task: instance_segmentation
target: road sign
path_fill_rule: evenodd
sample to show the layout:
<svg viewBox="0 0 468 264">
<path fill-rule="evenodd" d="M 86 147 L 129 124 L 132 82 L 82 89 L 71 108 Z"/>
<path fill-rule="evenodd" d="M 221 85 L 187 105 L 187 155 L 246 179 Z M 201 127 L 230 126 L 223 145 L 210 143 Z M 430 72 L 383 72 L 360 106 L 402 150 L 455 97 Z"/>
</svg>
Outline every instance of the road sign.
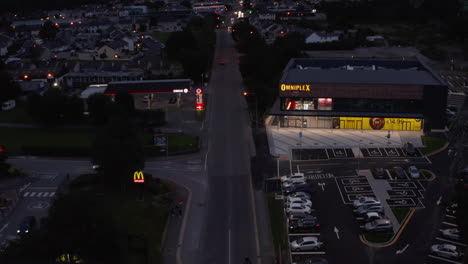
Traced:
<svg viewBox="0 0 468 264">
<path fill-rule="evenodd" d="M 133 180 L 134 178 L 134 183 L 144 183 L 144 173 L 141 171 L 135 171 L 134 173 Z"/>
</svg>

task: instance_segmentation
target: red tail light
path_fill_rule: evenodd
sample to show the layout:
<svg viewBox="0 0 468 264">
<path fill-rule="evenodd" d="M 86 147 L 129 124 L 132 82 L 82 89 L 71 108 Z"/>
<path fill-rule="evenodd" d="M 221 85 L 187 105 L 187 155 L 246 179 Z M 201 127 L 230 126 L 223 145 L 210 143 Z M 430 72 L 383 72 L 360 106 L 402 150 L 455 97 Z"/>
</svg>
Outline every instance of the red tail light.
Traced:
<svg viewBox="0 0 468 264">
<path fill-rule="evenodd" d="M 315 225 L 318 227 L 320 227 L 320 224 Z"/>
</svg>

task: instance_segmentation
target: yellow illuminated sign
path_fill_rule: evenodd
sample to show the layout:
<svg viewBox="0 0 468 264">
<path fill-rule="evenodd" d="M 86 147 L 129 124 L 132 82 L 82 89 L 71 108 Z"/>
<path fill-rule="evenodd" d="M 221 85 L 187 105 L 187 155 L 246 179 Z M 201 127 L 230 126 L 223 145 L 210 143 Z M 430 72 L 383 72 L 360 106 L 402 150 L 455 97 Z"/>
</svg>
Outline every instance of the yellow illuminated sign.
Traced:
<svg viewBox="0 0 468 264">
<path fill-rule="evenodd" d="M 289 84 L 281 84 L 281 91 L 310 91 L 310 84 L 291 85 Z"/>
<path fill-rule="evenodd" d="M 414 131 L 418 131 L 423 129 L 423 119 L 397 118 L 381 118 L 359 117 L 339 117 L 340 123 L 339 127 L 342 129 L 356 129 L 379 130 L 399 130 Z"/>
<path fill-rule="evenodd" d="M 141 171 L 135 171 L 134 174 L 133 179 L 134 177 L 134 183 L 144 183 L 144 173 Z"/>
</svg>

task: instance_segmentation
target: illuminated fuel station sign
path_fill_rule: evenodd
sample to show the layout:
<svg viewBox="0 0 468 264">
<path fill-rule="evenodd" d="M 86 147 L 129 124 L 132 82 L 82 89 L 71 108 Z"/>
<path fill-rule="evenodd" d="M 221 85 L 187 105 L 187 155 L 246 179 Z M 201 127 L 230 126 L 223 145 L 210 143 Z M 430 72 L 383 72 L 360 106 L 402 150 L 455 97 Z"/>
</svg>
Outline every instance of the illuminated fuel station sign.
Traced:
<svg viewBox="0 0 468 264">
<path fill-rule="evenodd" d="M 135 171 L 133 176 L 134 182 L 135 183 L 144 183 L 144 173 L 141 171 Z"/>
<path fill-rule="evenodd" d="M 197 88 L 195 89 L 196 103 L 196 109 L 197 111 L 201 111 L 205 109 L 203 97 L 203 88 Z"/>
</svg>

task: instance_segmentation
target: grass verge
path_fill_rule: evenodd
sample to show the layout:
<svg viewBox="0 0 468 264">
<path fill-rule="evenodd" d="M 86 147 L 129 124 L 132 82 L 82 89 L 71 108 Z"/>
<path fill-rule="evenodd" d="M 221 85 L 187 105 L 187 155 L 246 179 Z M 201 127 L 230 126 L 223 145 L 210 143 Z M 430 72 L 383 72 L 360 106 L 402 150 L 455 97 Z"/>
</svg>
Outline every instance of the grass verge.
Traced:
<svg viewBox="0 0 468 264">
<path fill-rule="evenodd" d="M 268 206 L 272 233 L 274 246 L 276 251 L 280 248 L 283 250 L 287 248 L 287 244 L 288 239 L 286 231 L 286 224 L 283 207 L 283 200 L 276 200 L 274 195 L 272 192 L 271 194 L 267 194 Z"/>
<path fill-rule="evenodd" d="M 21 146 L 62 147 L 89 147 L 94 137 L 95 133 L 95 129 L 79 129 L 47 128 L 0 128 L 0 144 L 5 146 L 10 155 L 16 155 L 21 153 Z"/>
<path fill-rule="evenodd" d="M 27 110 L 26 106 L 22 104 L 18 104 L 17 107 L 11 110 L 7 111 L 0 111 L 0 123 L 13 123 L 28 124 L 33 123 L 33 121 Z"/>
<path fill-rule="evenodd" d="M 443 147 L 447 142 L 445 139 L 432 137 L 422 137 L 422 142 L 425 147 L 419 149 L 425 155 L 435 151 Z"/>
<path fill-rule="evenodd" d="M 151 33 L 150 35 L 161 43 L 165 44 L 167 41 L 171 33 L 172 32 L 153 32 L 155 33 Z"/>
<path fill-rule="evenodd" d="M 433 180 L 433 175 L 434 175 L 431 171 L 423 169 L 420 169 L 421 174 L 428 180 Z"/>
<path fill-rule="evenodd" d="M 396 218 L 401 225 L 402 222 L 408 214 L 410 209 L 408 208 L 392 208 L 392 210 Z"/>
<path fill-rule="evenodd" d="M 364 235 L 364 237 L 368 242 L 375 243 L 383 243 L 387 242 L 393 237 L 393 233 L 368 233 Z"/>
</svg>

